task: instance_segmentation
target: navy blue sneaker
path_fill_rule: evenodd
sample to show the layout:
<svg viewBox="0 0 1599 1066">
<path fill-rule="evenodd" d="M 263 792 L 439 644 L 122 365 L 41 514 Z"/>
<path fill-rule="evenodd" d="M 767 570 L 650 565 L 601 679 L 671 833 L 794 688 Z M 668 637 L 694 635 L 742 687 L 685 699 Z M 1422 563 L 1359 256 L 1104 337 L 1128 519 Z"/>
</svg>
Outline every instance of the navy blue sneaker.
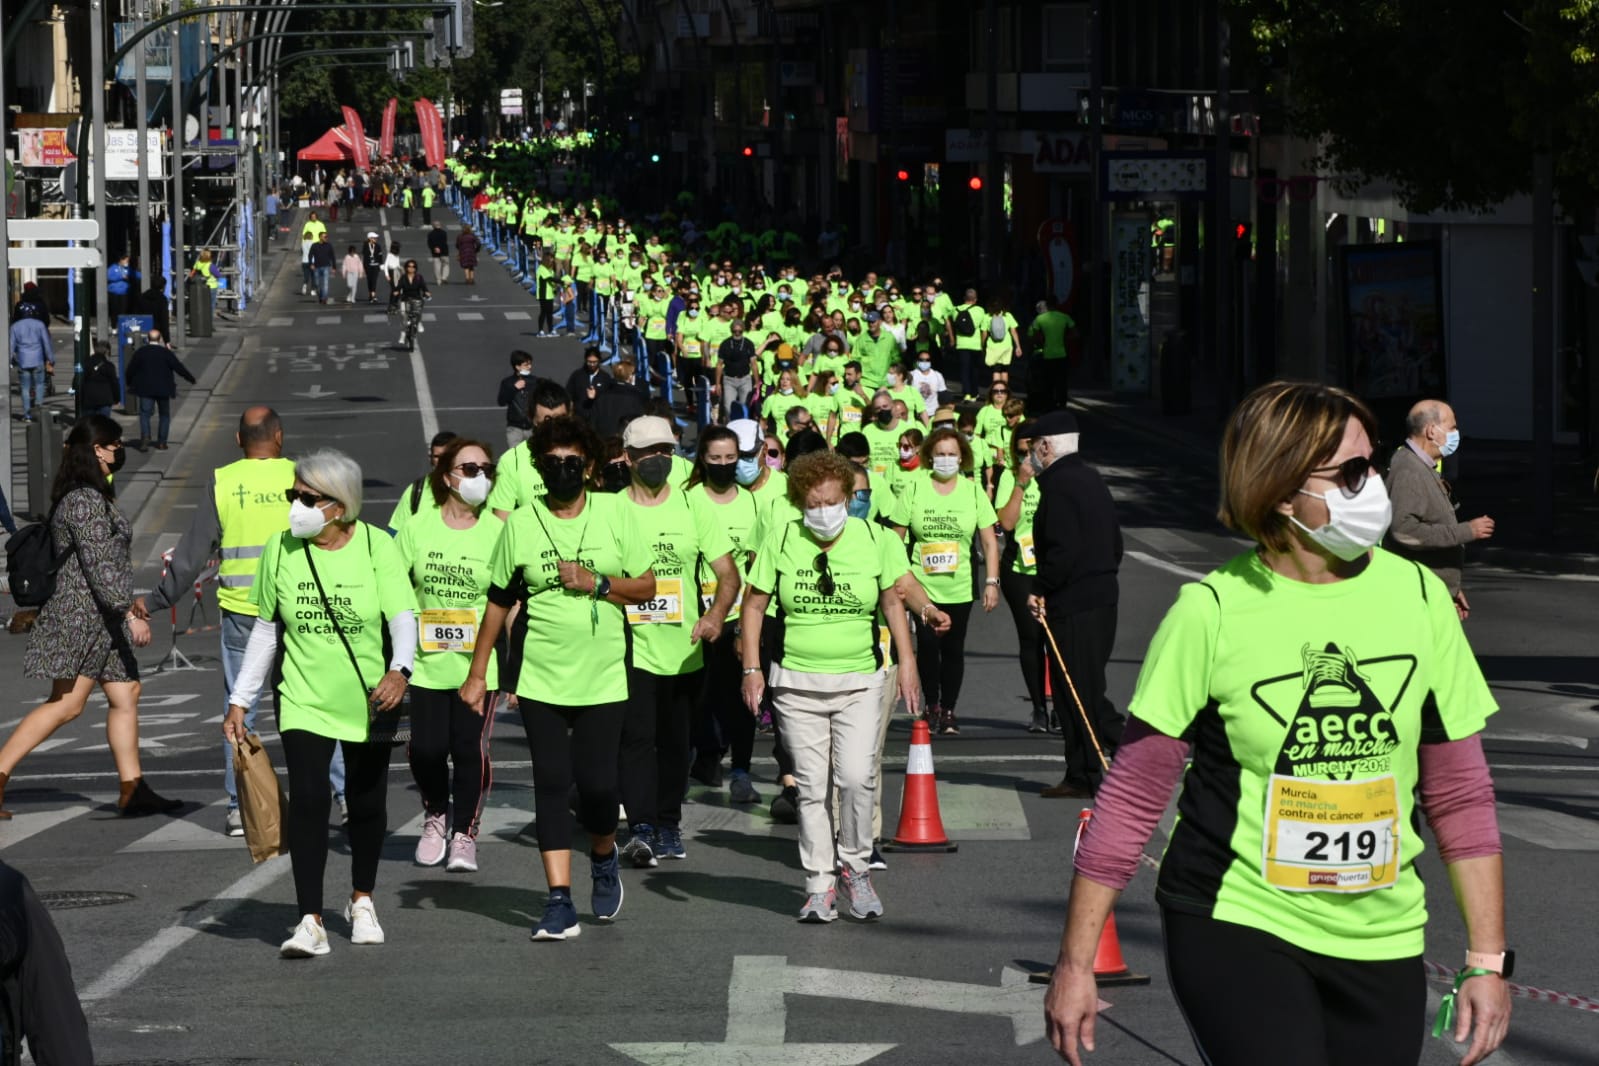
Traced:
<svg viewBox="0 0 1599 1066">
<path fill-rule="evenodd" d="M 656 853 L 663 858 L 682 860 L 686 859 L 686 852 L 683 842 L 681 830 L 675 826 L 661 826 L 656 831 Z"/>
<path fill-rule="evenodd" d="M 622 906 L 624 891 L 620 876 L 620 850 L 614 847 L 611 853 L 604 861 L 595 862 L 591 858 L 591 876 L 593 884 L 592 906 L 595 917 L 602 921 L 613 920 Z"/>
<path fill-rule="evenodd" d="M 543 917 L 530 933 L 533 941 L 559 941 L 580 936 L 581 930 L 570 894 L 564 890 L 554 890 L 548 897 Z"/>
<path fill-rule="evenodd" d="M 636 868 L 655 868 L 658 864 L 656 854 L 657 843 L 655 828 L 648 824 L 642 823 L 631 827 L 631 837 L 621 850 L 624 857 Z"/>
</svg>

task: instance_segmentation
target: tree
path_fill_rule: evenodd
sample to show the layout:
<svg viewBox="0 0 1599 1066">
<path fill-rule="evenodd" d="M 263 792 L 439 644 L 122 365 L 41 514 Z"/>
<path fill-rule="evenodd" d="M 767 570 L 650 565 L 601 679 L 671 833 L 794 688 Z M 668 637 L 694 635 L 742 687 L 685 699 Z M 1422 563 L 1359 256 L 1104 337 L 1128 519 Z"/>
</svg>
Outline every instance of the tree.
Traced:
<svg viewBox="0 0 1599 1066">
<path fill-rule="evenodd" d="M 1235 64 L 1245 85 L 1251 76 L 1294 132 L 1321 142 L 1323 168 L 1356 181 L 1371 177 L 1391 180 L 1411 210 L 1485 209 L 1530 187 L 1532 155 L 1541 149 L 1554 152 L 1562 202 L 1570 212 L 1599 201 L 1599 0 L 1277 0 L 1224 0 L 1234 27 Z"/>
</svg>

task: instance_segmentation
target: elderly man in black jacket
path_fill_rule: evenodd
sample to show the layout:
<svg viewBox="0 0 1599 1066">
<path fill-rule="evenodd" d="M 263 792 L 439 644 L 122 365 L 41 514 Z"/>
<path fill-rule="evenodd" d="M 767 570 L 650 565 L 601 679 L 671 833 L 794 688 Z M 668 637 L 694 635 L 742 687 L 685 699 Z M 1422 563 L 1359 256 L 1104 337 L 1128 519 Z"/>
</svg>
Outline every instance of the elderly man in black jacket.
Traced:
<svg viewBox="0 0 1599 1066">
<path fill-rule="evenodd" d="M 21 1042 L 25 1037 L 32 1060 L 41 1064 L 86 1065 L 94 1061 L 88 1028 L 74 985 L 70 964 L 60 935 L 25 875 L 0 862 L 0 980 L 10 1014 L 0 1050 L 4 1062 L 19 1062 Z"/>
<path fill-rule="evenodd" d="M 1093 740 L 1109 758 L 1120 739 L 1123 721 L 1106 694 L 1106 669 L 1115 639 L 1119 593 L 1118 571 L 1123 552 L 1122 536 L 1111 496 L 1100 475 L 1078 455 L 1079 431 L 1074 414 L 1058 410 L 1017 428 L 1017 438 L 1033 440 L 1029 459 L 1037 473 L 1040 498 L 1032 529 L 1037 566 L 1031 603 L 1035 615 L 1047 622 L 1064 664 L 1048 656 L 1056 715 L 1065 738 L 1066 770 L 1062 781 L 1041 793 L 1049 797 L 1085 798 L 1092 795 L 1101 772 Z M 1082 703 L 1081 713 L 1073 699 L 1073 688 Z M 1069 683 L 1060 670 L 1063 664 L 1070 677 Z"/>
<path fill-rule="evenodd" d="M 125 370 L 125 383 L 128 393 L 139 396 L 140 439 L 136 446 L 143 452 L 151 442 L 150 425 L 152 413 L 159 412 L 158 434 L 155 444 L 157 450 L 167 450 L 171 418 L 171 402 L 176 394 L 176 376 L 181 376 L 192 384 L 196 383 L 195 377 L 166 344 L 164 336 L 157 330 L 152 330 L 147 344 L 134 352 Z"/>
</svg>

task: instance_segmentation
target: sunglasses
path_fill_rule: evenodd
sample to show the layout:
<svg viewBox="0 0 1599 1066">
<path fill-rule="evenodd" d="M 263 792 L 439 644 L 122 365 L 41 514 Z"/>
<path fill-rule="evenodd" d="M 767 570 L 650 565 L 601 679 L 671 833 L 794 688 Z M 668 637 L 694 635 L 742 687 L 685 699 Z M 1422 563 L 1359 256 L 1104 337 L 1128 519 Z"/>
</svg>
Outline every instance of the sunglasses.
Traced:
<svg viewBox="0 0 1599 1066">
<path fill-rule="evenodd" d="M 285 498 L 287 502 L 292 503 L 297 501 L 308 507 L 316 507 L 323 502 L 330 501 L 334 498 L 307 491 L 298 491 L 291 487 L 285 491 Z"/>
<path fill-rule="evenodd" d="M 1374 467 L 1374 460 L 1368 456 L 1357 456 L 1337 464 L 1312 469 L 1310 473 L 1326 477 L 1328 472 L 1333 472 L 1336 476 L 1330 479 L 1338 482 L 1340 491 L 1345 497 L 1352 499 L 1360 493 Z"/>
<path fill-rule="evenodd" d="M 770 448 L 765 451 L 768 458 L 779 458 L 782 454 L 779 449 Z"/>
<path fill-rule="evenodd" d="M 472 478 L 482 474 L 489 477 L 493 477 L 495 470 L 495 463 L 464 462 L 457 465 L 455 469 L 464 473 L 466 477 Z"/>
<path fill-rule="evenodd" d="M 828 555 L 825 551 L 819 552 L 814 562 L 815 567 L 818 571 L 817 590 L 823 597 L 832 597 L 836 592 L 836 583 L 831 573 Z"/>
</svg>

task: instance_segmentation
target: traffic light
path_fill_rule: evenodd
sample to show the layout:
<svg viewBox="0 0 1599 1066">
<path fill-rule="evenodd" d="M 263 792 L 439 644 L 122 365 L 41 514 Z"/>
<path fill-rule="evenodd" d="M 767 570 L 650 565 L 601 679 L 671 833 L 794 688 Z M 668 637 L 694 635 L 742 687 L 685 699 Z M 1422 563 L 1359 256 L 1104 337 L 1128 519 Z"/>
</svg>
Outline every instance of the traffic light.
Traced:
<svg viewBox="0 0 1599 1066">
<path fill-rule="evenodd" d="M 753 146 L 747 145 L 742 148 L 742 154 L 746 159 L 754 156 L 754 150 Z"/>
<path fill-rule="evenodd" d="M 1253 238 L 1251 225 L 1246 222 L 1236 222 L 1234 230 L 1234 249 L 1235 257 L 1241 261 L 1250 260 L 1253 256 Z"/>
<path fill-rule="evenodd" d="M 981 191 L 983 187 L 983 180 L 979 175 L 974 175 L 968 179 L 968 185 L 969 189 L 975 192 Z"/>
<path fill-rule="evenodd" d="M 899 169 L 896 173 L 896 179 L 900 182 L 908 182 L 910 177 L 908 170 L 904 169 Z"/>
<path fill-rule="evenodd" d="M 650 161 L 652 164 L 660 162 L 660 157 L 659 153 L 651 153 L 650 157 Z"/>
</svg>

